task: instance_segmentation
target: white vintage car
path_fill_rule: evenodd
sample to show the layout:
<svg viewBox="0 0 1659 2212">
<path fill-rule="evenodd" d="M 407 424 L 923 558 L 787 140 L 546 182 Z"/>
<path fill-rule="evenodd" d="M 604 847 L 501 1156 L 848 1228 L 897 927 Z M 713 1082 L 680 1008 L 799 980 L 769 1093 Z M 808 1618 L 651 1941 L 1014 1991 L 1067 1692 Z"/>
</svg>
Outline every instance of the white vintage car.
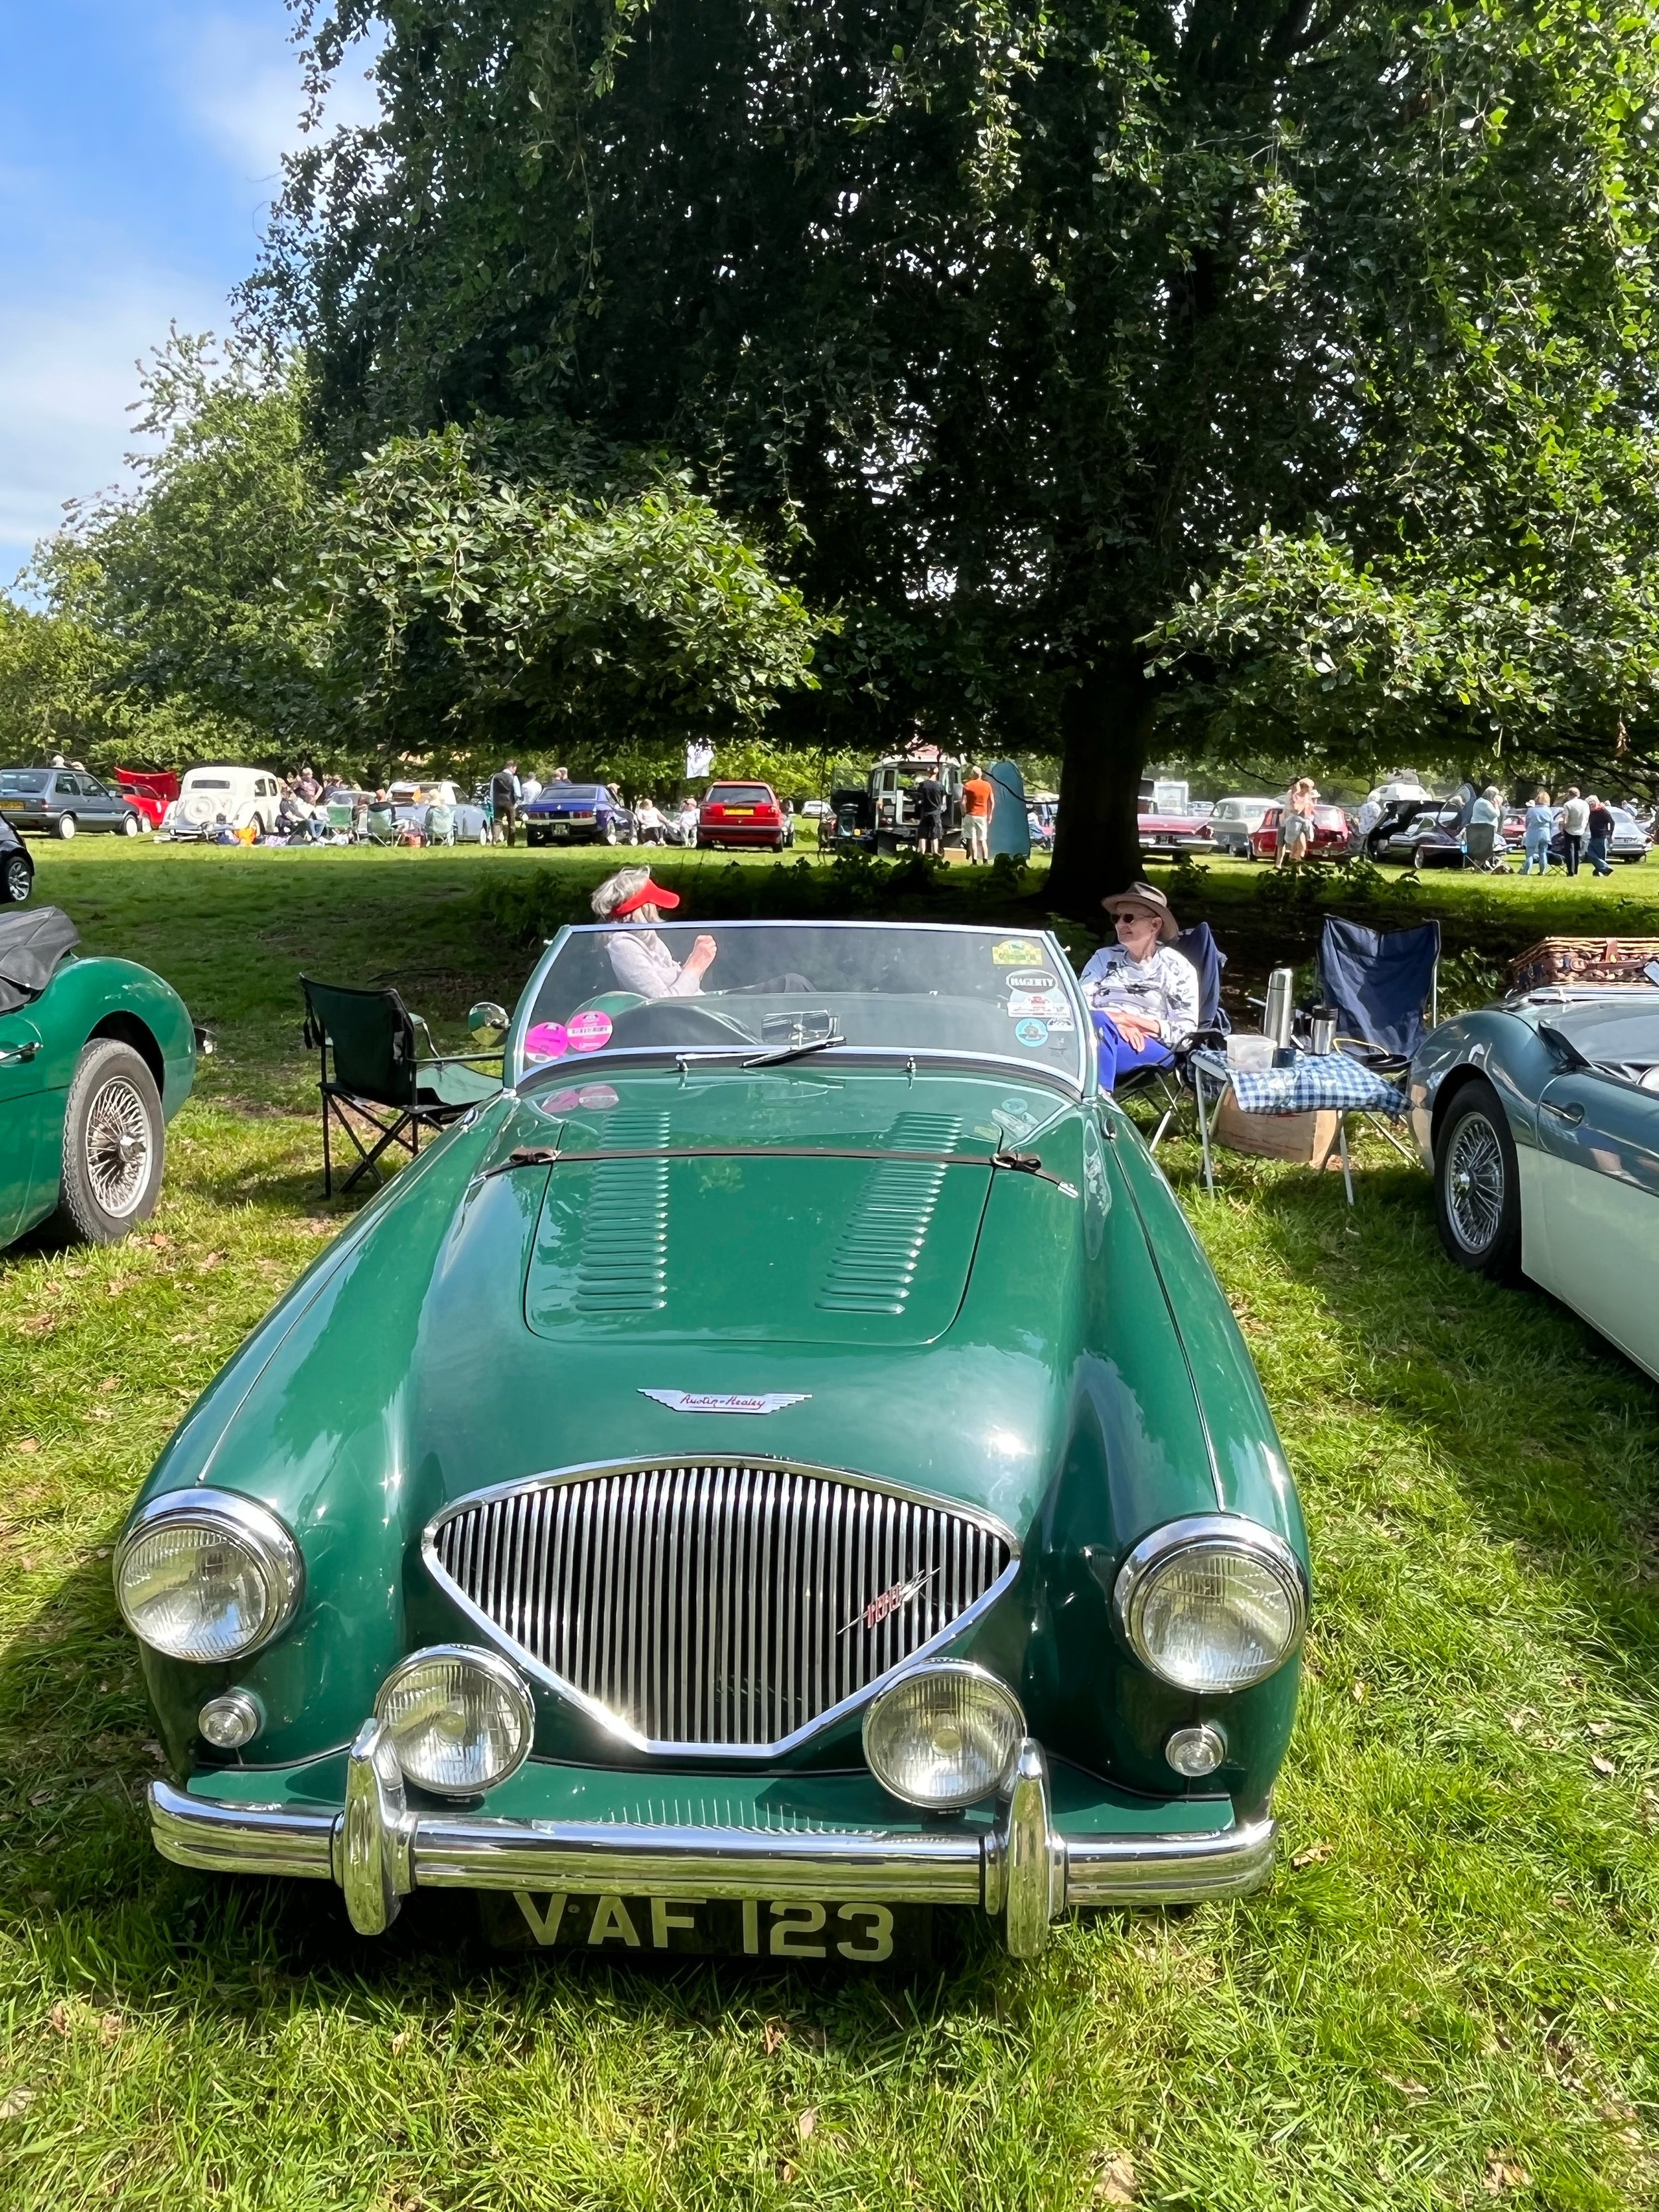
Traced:
<svg viewBox="0 0 1659 2212">
<path fill-rule="evenodd" d="M 210 764 L 191 769 L 184 776 L 178 798 L 170 804 L 162 819 L 161 834 L 182 841 L 213 836 L 222 824 L 236 830 L 257 822 L 261 836 L 270 834 L 276 822 L 282 789 L 277 778 L 268 770 L 227 764 Z"/>
</svg>

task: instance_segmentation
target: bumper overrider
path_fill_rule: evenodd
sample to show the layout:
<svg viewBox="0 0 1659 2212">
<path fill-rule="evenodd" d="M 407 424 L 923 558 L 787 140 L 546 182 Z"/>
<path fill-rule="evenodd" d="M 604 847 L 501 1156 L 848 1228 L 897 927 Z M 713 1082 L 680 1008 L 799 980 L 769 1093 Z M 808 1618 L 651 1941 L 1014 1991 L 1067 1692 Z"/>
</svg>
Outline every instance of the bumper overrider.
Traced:
<svg viewBox="0 0 1659 2212">
<path fill-rule="evenodd" d="M 1047 1760 L 1038 1742 L 1025 1737 L 988 1830 L 944 1825 L 916 1833 L 776 1832 L 737 1828 L 517 1820 L 410 1807 L 387 1729 L 369 1719 L 349 1748 L 343 1810 L 225 1802 L 155 1781 L 149 1790 L 154 1843 L 167 1859 L 207 1871 L 333 1880 L 343 1890 L 352 1926 L 366 1936 L 384 1931 L 404 1896 L 422 1888 L 646 1896 L 684 1901 L 810 1899 L 977 1906 L 1000 1921 L 1009 1953 L 1027 1959 L 1042 1951 L 1054 1918 L 1072 1907 L 1166 1905 L 1239 1895 L 1261 1885 L 1271 1870 L 1277 1826 L 1270 1817 L 1208 1832 L 1128 1835 L 1059 1833 L 1054 1821 Z"/>
</svg>

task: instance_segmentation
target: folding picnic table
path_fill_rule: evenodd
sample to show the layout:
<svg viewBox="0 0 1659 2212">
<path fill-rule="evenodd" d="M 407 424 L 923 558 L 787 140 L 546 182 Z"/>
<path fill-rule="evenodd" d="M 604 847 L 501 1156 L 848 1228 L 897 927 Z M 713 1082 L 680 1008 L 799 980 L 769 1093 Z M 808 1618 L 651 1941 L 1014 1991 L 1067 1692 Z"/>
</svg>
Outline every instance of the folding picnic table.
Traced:
<svg viewBox="0 0 1659 2212">
<path fill-rule="evenodd" d="M 1255 1071 L 1235 1067 L 1223 1051 L 1200 1048 L 1191 1054 L 1188 1066 L 1194 1093 L 1206 1191 L 1214 1192 L 1212 1135 L 1223 1102 L 1230 1091 L 1240 1112 L 1281 1115 L 1325 1110 L 1337 1115 L 1337 1144 L 1348 1206 L 1355 1203 L 1346 1127 L 1350 1113 L 1403 1115 L 1407 1103 L 1404 1090 L 1345 1054 L 1297 1054 L 1289 1066 Z"/>
</svg>

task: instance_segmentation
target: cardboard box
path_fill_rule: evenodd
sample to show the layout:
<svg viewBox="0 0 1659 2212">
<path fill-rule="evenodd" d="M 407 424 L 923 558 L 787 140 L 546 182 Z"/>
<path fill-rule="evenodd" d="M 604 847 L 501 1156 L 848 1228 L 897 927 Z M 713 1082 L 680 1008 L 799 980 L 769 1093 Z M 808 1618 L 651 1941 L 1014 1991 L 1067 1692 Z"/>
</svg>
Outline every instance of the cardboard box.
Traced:
<svg viewBox="0 0 1659 2212">
<path fill-rule="evenodd" d="M 1230 1091 L 1223 1098 L 1213 1133 L 1216 1141 L 1239 1153 L 1310 1166 L 1322 1164 L 1340 1172 L 1340 1162 L 1337 1149 L 1338 1116 L 1334 1111 L 1322 1110 L 1287 1115 L 1247 1114 L 1241 1111 Z"/>
</svg>

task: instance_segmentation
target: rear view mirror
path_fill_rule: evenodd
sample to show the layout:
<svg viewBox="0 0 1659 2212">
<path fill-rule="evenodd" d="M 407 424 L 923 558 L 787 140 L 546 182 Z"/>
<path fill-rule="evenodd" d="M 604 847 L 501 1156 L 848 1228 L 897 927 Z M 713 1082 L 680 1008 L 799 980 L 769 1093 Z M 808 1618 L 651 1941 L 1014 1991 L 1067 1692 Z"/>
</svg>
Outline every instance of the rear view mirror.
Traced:
<svg viewBox="0 0 1659 2212">
<path fill-rule="evenodd" d="M 467 1018 L 467 1026 L 473 1038 L 480 1043 L 493 1046 L 497 1045 L 509 1026 L 509 1016 L 498 1003 L 483 1000 L 471 1006 Z"/>
</svg>

